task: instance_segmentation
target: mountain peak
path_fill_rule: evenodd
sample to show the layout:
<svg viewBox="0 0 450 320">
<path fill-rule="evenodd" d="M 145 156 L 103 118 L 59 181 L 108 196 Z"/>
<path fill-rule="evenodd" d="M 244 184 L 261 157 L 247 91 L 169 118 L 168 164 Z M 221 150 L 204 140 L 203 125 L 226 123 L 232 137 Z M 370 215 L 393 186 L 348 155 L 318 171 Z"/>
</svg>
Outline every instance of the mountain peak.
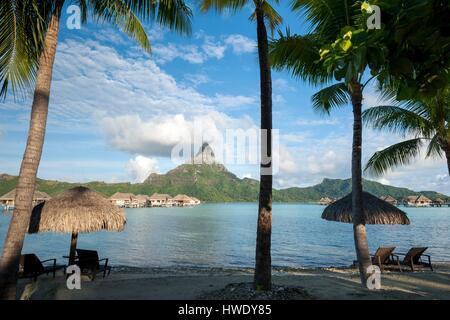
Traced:
<svg viewBox="0 0 450 320">
<path fill-rule="evenodd" d="M 195 156 L 190 159 L 187 163 L 194 164 L 206 164 L 210 165 L 212 164 L 216 164 L 216 161 L 214 152 L 212 148 L 209 144 L 208 142 L 204 142 L 203 144 Z"/>
</svg>

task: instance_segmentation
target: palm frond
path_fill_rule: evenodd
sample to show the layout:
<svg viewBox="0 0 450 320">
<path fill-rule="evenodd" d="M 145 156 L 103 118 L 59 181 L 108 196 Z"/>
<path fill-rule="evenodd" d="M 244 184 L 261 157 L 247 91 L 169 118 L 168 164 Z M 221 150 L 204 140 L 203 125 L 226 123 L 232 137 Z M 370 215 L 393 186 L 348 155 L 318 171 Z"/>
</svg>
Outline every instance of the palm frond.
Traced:
<svg viewBox="0 0 450 320">
<path fill-rule="evenodd" d="M 401 165 L 407 165 L 418 155 L 423 144 L 422 138 L 416 138 L 408 140 L 395 144 L 375 153 L 368 161 L 364 170 L 364 171 L 376 176 L 382 175 L 388 171 L 388 170 Z"/>
<path fill-rule="evenodd" d="M 276 28 L 283 23 L 283 19 L 275 9 L 275 8 L 268 3 L 268 1 L 262 1 L 261 6 L 261 8 L 264 13 L 265 18 L 269 28 L 272 34 L 272 37 Z M 255 10 L 250 17 L 251 22 L 252 21 L 256 20 L 256 12 Z M 280 1 L 274 0 L 275 3 L 279 2 Z"/>
<path fill-rule="evenodd" d="M 159 4 L 157 13 L 156 20 L 160 25 L 168 27 L 172 30 L 182 33 L 187 34 L 191 34 L 192 30 L 192 11 L 190 7 L 186 4 L 184 0 L 159 0 Z M 143 2 L 142 0 L 137 2 Z M 152 1 L 149 2 L 154 2 L 154 0 Z"/>
<path fill-rule="evenodd" d="M 328 42 L 334 41 L 337 32 L 345 26 L 350 24 L 353 18 L 359 13 L 359 8 L 355 5 L 359 2 L 356 0 L 293 0 L 291 3 L 291 7 L 293 11 L 299 12 L 306 21 L 309 22 L 310 31 L 313 30 L 322 35 L 324 39 Z"/>
<path fill-rule="evenodd" d="M 92 13 L 98 21 L 104 21 L 116 26 L 129 36 L 137 41 L 142 48 L 147 51 L 150 51 L 150 42 L 144 27 L 138 17 L 132 10 L 127 0 L 91 0 Z"/>
<path fill-rule="evenodd" d="M 210 10 L 214 10 L 218 13 L 222 13 L 225 11 L 229 11 L 234 13 L 239 11 L 246 6 L 249 2 L 249 0 L 204 0 L 201 2 L 200 9 L 201 11 L 205 12 Z"/>
<path fill-rule="evenodd" d="M 406 136 L 407 135 L 421 136 L 425 138 L 430 138 L 434 133 L 433 127 L 428 120 L 413 110 L 409 110 L 396 106 L 378 106 L 367 109 L 363 113 L 363 119 L 365 123 L 373 128 L 381 130 L 383 129 Z"/>
<path fill-rule="evenodd" d="M 439 136 L 437 133 L 430 141 L 427 148 L 426 155 L 427 158 L 432 157 L 439 158 L 443 157 L 443 151 L 441 146 L 439 142 Z"/>
<path fill-rule="evenodd" d="M 320 60 L 319 50 L 323 45 L 323 43 L 319 37 L 313 34 L 303 36 L 297 35 L 291 35 L 288 29 L 285 35 L 280 33 L 280 37 L 270 43 L 269 51 L 271 64 L 274 69 L 290 71 L 293 76 L 305 81 L 309 82 L 309 84 L 314 85 L 330 82 L 333 78 L 333 75 L 327 72 L 325 68 L 320 64 L 316 62 Z"/>
<path fill-rule="evenodd" d="M 349 103 L 351 99 L 350 94 L 348 88 L 345 83 L 338 83 L 322 89 L 313 95 L 311 99 L 314 109 L 319 112 L 329 114 L 332 108 L 336 108 L 345 105 Z"/>
<path fill-rule="evenodd" d="M 30 88 L 34 82 L 39 62 L 40 55 L 44 45 L 44 37 L 51 12 L 51 5 L 45 1 L 29 0 L 6 0 L 0 2 L 0 98 L 5 98 L 8 91 L 11 90 L 14 96 L 18 93 L 25 94 Z"/>
</svg>

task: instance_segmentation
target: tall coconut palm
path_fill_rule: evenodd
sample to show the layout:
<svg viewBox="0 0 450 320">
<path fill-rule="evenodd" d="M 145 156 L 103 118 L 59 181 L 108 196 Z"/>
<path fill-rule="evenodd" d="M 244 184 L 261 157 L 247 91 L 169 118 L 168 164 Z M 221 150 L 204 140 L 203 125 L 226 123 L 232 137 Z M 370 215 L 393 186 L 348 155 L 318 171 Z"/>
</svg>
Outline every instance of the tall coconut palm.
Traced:
<svg viewBox="0 0 450 320">
<path fill-rule="evenodd" d="M 43 147 L 51 88 L 53 68 L 61 22 L 61 13 L 65 4 L 72 3 L 80 7 L 82 22 L 86 22 L 89 13 L 97 21 L 106 21 L 118 27 L 128 35 L 133 38 L 146 50 L 150 51 L 150 43 L 140 19 L 151 19 L 178 31 L 190 32 L 191 11 L 182 0 L 137 1 L 127 0 L 79 0 L 75 1 L 55 0 L 50 1 L 16 0 L 7 0 L 0 3 L 0 38 L 2 42 L 0 46 L 1 78 L 3 95 L 10 88 L 14 90 L 33 82 L 35 75 L 35 86 L 27 142 L 20 170 L 16 191 L 15 206 L 3 248 L 3 252 L 0 264 L 0 299 L 14 299 L 16 295 L 17 272 L 20 256 L 32 209 L 32 199 L 36 184 L 36 178 Z M 27 26 L 28 18 L 24 18 L 24 12 L 33 12 L 38 22 Z M 7 39 L 7 44 L 2 40 Z"/>
<path fill-rule="evenodd" d="M 450 176 L 450 89 L 448 88 L 437 93 L 435 97 L 423 99 L 420 101 L 412 101 L 398 105 L 378 106 L 366 110 L 363 114 L 364 121 L 370 126 L 376 129 L 389 131 L 411 137 L 412 138 L 395 144 L 375 153 L 369 160 L 365 168 L 365 170 L 375 175 L 382 175 L 388 170 L 400 165 L 405 165 L 410 163 L 413 159 L 419 155 L 422 147 L 427 144 L 426 157 L 440 157 L 445 156 L 447 161 L 447 168 Z"/>
<path fill-rule="evenodd" d="M 282 23 L 282 19 L 270 2 L 277 4 L 280 0 L 203 0 L 201 6 L 201 11 L 207 11 L 214 8 L 219 14 L 225 10 L 238 11 L 249 5 L 255 8 L 250 17 L 251 21 L 256 21 L 258 54 L 259 59 L 260 79 L 261 123 L 261 149 L 260 180 L 259 203 L 257 229 L 255 264 L 254 285 L 255 289 L 260 290 L 271 290 L 271 243 L 272 221 L 272 119 L 272 87 L 271 68 L 269 62 L 267 24 L 272 32 L 276 27 Z"/>
<path fill-rule="evenodd" d="M 376 37 L 365 29 L 362 22 L 366 13 L 358 1 L 346 0 L 296 0 L 291 3 L 294 11 L 301 11 L 312 27 L 308 35 L 283 35 L 271 45 L 271 59 L 275 68 L 290 70 L 294 76 L 307 81 L 314 85 L 321 85 L 330 83 L 334 79 L 339 81 L 319 91 L 312 96 L 313 107 L 321 112 L 329 113 L 331 109 L 351 103 L 354 117 L 353 128 L 352 166 L 352 203 L 354 240 L 362 285 L 366 286 L 369 275 L 368 268 L 371 264 L 362 205 L 362 171 L 361 167 L 362 139 L 362 122 L 361 115 L 362 111 L 363 91 L 367 82 L 363 83 L 364 72 L 370 67 L 374 69 L 380 65 L 376 62 L 382 60 L 380 49 L 375 41 Z"/>
</svg>

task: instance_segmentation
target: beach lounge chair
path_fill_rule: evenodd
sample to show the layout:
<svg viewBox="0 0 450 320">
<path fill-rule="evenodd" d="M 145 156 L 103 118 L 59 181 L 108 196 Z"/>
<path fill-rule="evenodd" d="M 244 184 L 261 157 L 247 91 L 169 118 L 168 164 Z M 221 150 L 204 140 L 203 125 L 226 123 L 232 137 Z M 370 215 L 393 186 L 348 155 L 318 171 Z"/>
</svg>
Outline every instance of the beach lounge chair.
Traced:
<svg viewBox="0 0 450 320">
<path fill-rule="evenodd" d="M 393 253 L 395 249 L 395 247 L 380 247 L 376 250 L 375 254 L 371 255 L 371 261 L 373 265 L 377 265 L 383 273 L 385 266 L 391 265 L 395 263 L 399 265 L 398 263 L 398 259 L 394 259 Z M 358 262 L 359 261 L 354 260 L 354 266 L 356 266 Z"/>
<path fill-rule="evenodd" d="M 97 273 L 103 272 L 103 278 L 108 274 L 110 274 L 111 268 L 108 264 L 109 258 L 99 259 L 98 252 L 93 250 L 76 249 L 77 255 L 75 262 L 80 268 L 82 274 L 90 275 L 92 280 L 94 280 Z M 103 260 L 104 264 L 100 264 Z"/>
<path fill-rule="evenodd" d="M 54 278 L 57 270 L 65 268 L 65 266 L 56 264 L 56 259 L 50 259 L 42 261 L 34 254 L 25 254 L 21 256 L 19 265 L 18 278 L 33 278 L 35 281 L 39 275 L 45 274 L 47 275 L 52 272 Z M 53 262 L 49 265 L 48 262 Z"/>
<path fill-rule="evenodd" d="M 375 254 L 371 255 L 372 263 L 374 265 L 380 266 L 379 267 L 382 272 L 383 271 L 385 266 L 390 265 L 396 262 L 393 258 L 393 253 L 395 249 L 395 247 L 379 247 L 375 253 Z"/>
<path fill-rule="evenodd" d="M 431 256 L 423 253 L 429 248 L 425 247 L 412 247 L 406 254 L 400 253 L 393 254 L 399 266 L 401 271 L 401 266 L 406 266 L 412 269 L 410 270 L 415 272 L 415 268 L 419 267 L 430 268 L 433 272 L 433 268 L 431 262 Z M 401 262 L 398 255 L 405 256 Z M 423 261 L 421 257 L 427 257 L 427 262 Z"/>
</svg>

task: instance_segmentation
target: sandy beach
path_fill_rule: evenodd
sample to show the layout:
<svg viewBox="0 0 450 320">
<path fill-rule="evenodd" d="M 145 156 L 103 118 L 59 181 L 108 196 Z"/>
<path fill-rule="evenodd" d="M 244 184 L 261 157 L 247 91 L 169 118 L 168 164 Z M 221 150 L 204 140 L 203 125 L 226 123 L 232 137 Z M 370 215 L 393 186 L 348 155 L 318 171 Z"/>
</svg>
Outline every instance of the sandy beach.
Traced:
<svg viewBox="0 0 450 320">
<path fill-rule="evenodd" d="M 93 281 L 84 279 L 81 284 L 81 290 L 68 290 L 65 284 L 65 278 L 61 273 L 54 279 L 50 276 L 41 276 L 30 299 L 62 300 L 109 299 L 191 300 L 200 299 L 221 299 L 226 285 L 251 282 L 253 274 L 251 269 L 189 269 L 183 268 L 155 269 L 118 268 L 104 279 L 100 276 Z M 382 299 L 433 299 L 450 300 L 450 265 L 445 264 L 436 266 L 435 272 L 428 271 L 408 272 L 386 272 L 382 274 L 382 290 L 371 291 L 361 288 L 358 275 L 355 269 L 345 268 L 290 269 L 277 269 L 273 274 L 273 281 L 277 288 L 285 288 L 292 287 L 301 289 L 305 294 L 291 295 L 289 299 Z M 29 280 L 20 280 L 20 293 L 29 282 Z M 234 297 L 239 300 L 239 295 Z"/>
</svg>

